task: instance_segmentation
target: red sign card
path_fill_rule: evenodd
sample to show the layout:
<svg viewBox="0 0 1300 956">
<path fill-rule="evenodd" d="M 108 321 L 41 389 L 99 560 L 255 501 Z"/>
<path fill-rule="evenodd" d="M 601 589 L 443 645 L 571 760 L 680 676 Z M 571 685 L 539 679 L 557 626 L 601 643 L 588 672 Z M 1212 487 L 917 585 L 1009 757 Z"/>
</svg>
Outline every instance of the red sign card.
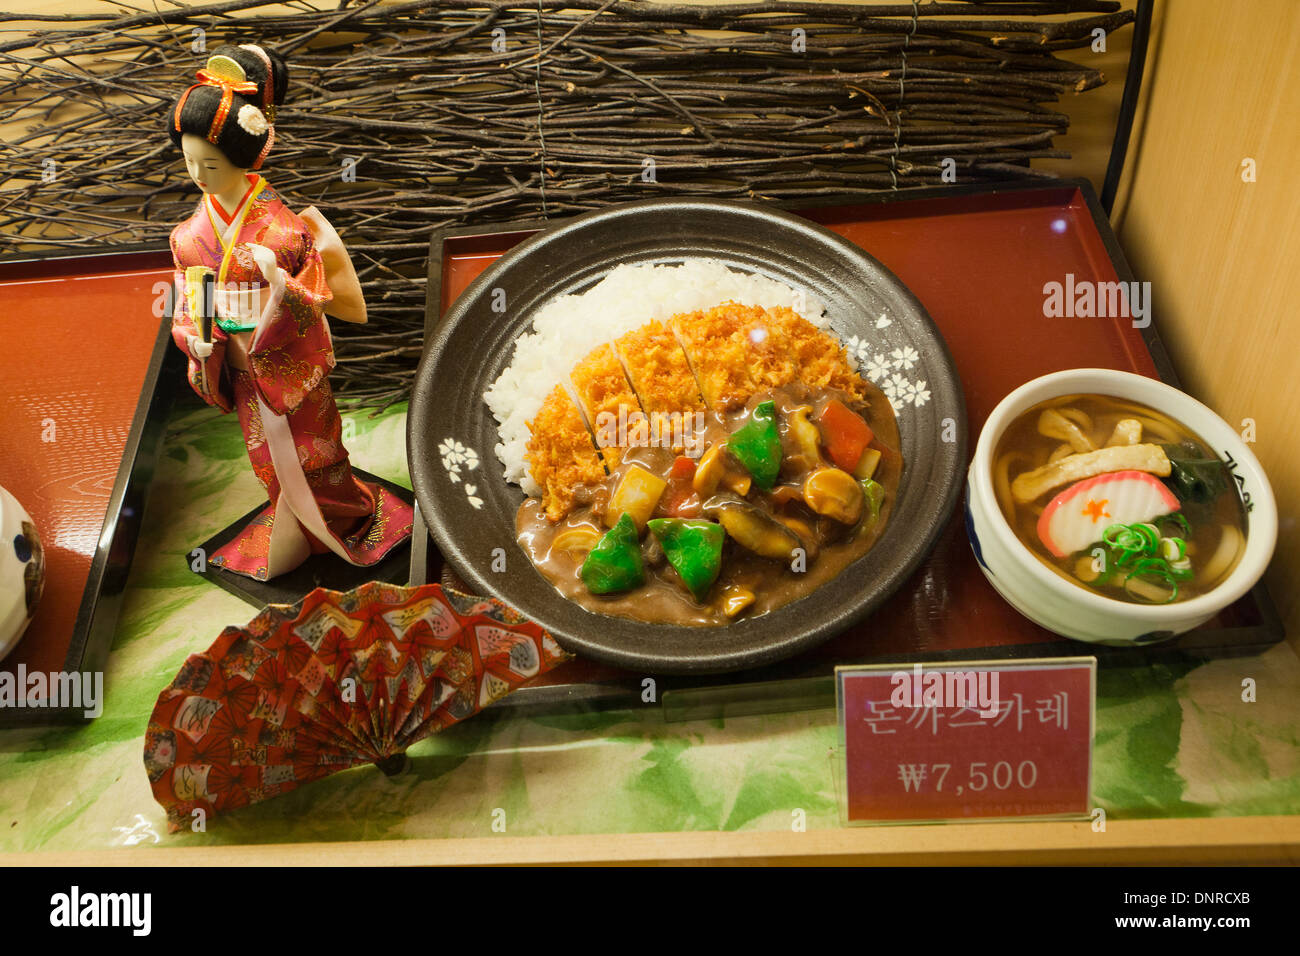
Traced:
<svg viewBox="0 0 1300 956">
<path fill-rule="evenodd" d="M 837 693 L 844 757 L 844 783 L 848 822 L 929 821 L 1087 815 L 1091 809 L 1091 770 L 1096 658 L 1076 658 L 1014 662 L 947 662 L 940 664 L 837 667 Z"/>
</svg>

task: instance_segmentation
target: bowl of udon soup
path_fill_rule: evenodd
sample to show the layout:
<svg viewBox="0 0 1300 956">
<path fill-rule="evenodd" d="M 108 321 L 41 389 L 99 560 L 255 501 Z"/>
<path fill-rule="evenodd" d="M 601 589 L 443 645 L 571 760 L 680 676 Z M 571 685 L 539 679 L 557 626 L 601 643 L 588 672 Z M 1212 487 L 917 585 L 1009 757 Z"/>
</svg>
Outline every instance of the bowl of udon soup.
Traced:
<svg viewBox="0 0 1300 956">
<path fill-rule="evenodd" d="M 967 477 L 967 530 L 973 551 L 987 579 L 1012 606 L 1043 627 L 1069 637 L 1097 644 L 1128 645 L 1165 640 L 1197 626 L 1246 593 L 1263 574 L 1276 544 L 1277 514 L 1273 493 L 1258 461 L 1238 432 L 1206 406 L 1171 386 L 1139 375 L 1107 369 L 1073 369 L 1044 376 L 1019 387 L 998 404 L 983 427 Z"/>
</svg>

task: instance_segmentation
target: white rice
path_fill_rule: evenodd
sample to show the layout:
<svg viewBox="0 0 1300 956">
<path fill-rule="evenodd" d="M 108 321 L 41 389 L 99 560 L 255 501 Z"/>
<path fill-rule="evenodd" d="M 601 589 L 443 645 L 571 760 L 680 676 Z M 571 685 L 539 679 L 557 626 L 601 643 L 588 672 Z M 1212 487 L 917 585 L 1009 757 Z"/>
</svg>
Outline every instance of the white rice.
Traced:
<svg viewBox="0 0 1300 956">
<path fill-rule="evenodd" d="M 529 330 L 518 338 L 511 363 L 485 393 L 483 398 L 498 422 L 500 442 L 495 448 L 507 481 L 521 485 L 526 494 L 537 496 L 541 492 L 528 474 L 524 455 L 530 434 L 526 423 L 535 417 L 548 394 L 558 382 L 568 386 L 568 371 L 593 349 L 651 321 L 665 321 L 679 313 L 711 308 L 726 301 L 769 308 L 788 306 L 818 327 L 826 327 L 823 304 L 807 290 L 797 291 L 774 279 L 733 270 L 714 259 L 693 259 L 678 265 L 620 265 L 583 294 L 556 297 L 537 310 Z"/>
</svg>

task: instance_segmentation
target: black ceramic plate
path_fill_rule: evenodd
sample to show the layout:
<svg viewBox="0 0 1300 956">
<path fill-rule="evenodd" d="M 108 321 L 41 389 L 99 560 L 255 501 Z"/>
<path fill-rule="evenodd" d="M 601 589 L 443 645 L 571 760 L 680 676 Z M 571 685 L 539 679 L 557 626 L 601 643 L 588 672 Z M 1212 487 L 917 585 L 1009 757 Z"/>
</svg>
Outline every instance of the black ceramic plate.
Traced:
<svg viewBox="0 0 1300 956">
<path fill-rule="evenodd" d="M 517 246 L 487 269 L 452 305 L 426 348 L 414 385 L 408 420 L 408 454 L 415 495 L 443 555 L 475 592 L 497 596 L 543 626 L 574 652 L 647 673 L 708 673 L 755 667 L 787 657 L 831 637 L 871 612 L 898 588 L 929 552 L 955 504 L 966 456 L 966 418 L 960 385 L 947 347 L 920 303 L 895 276 L 849 241 L 796 216 L 761 206 L 719 201 L 659 200 L 610 207 L 555 225 Z M 513 521 L 524 494 L 505 480 L 493 448 L 498 442 L 496 422 L 481 397 L 512 359 L 514 340 L 530 326 L 534 312 L 553 296 L 583 291 L 619 264 L 676 262 L 695 257 L 715 258 L 736 269 L 768 276 L 815 295 L 824 304 L 830 326 L 863 363 L 863 373 L 887 390 L 898 414 L 905 468 L 888 527 L 870 552 L 808 596 L 769 613 L 724 626 L 694 627 L 639 622 L 590 612 L 564 598 L 538 573 L 516 542 Z M 500 314 L 501 294 L 509 310 Z"/>
</svg>

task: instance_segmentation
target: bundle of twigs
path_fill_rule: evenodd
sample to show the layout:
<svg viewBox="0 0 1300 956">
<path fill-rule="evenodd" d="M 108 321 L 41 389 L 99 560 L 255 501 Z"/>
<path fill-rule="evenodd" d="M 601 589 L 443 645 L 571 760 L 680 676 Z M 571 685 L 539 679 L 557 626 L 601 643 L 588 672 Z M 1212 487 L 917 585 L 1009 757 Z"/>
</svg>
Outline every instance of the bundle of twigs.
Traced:
<svg viewBox="0 0 1300 956">
<path fill-rule="evenodd" d="M 685 5 L 619 0 L 348 0 L 319 3 L 233 0 L 190 6 L 155 0 L 153 10 L 82 16 L 0 15 L 0 23 L 40 20 L 40 29 L 0 32 L 0 108 L 11 135 L 0 146 L 0 229 L 11 249 L 158 242 L 192 210 L 197 193 L 162 130 L 166 109 L 205 59 L 198 45 L 255 41 L 276 48 L 290 59 L 291 85 L 266 175 L 294 208 L 316 203 L 349 242 L 374 320 L 366 327 L 339 326 L 336 387 L 344 400 L 382 405 L 404 396 L 419 356 L 429 232 L 444 225 L 566 216 L 616 201 L 671 195 L 805 201 L 946 181 L 945 171 L 964 182 L 1032 175 L 1031 159 L 1066 155 L 1052 145 L 1069 120 L 1049 104 L 1103 83 L 1101 73 L 1057 57 L 1131 21 L 1117 3 L 1088 0 L 996 0 L 862 5 L 812 2 Z"/>
</svg>

